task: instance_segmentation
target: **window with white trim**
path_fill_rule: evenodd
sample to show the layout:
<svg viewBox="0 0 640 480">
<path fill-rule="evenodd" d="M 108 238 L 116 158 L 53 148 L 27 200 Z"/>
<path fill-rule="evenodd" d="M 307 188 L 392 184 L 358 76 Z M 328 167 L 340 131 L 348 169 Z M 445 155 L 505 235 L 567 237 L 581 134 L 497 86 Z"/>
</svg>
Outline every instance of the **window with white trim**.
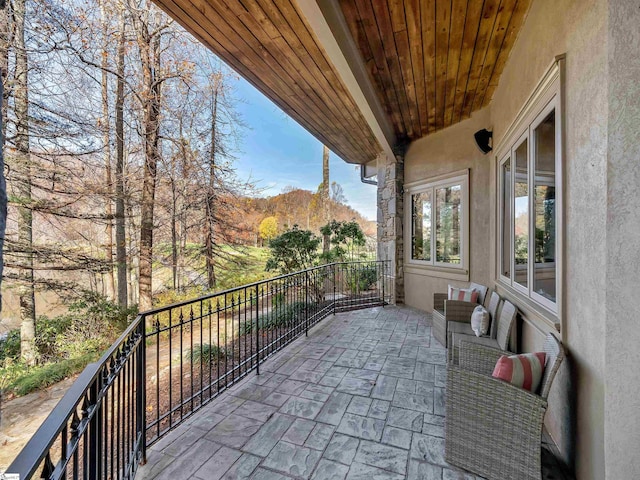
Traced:
<svg viewBox="0 0 640 480">
<path fill-rule="evenodd" d="M 406 203 L 409 208 L 407 223 L 411 229 L 411 242 L 407 249 L 407 262 L 414 265 L 433 266 L 461 270 L 467 268 L 468 261 L 468 171 L 461 174 L 412 184 L 405 187 Z"/>
<path fill-rule="evenodd" d="M 556 314 L 558 310 L 560 267 L 558 245 L 562 226 L 560 221 L 558 203 L 561 192 L 561 142 L 559 90 L 557 81 L 555 88 L 551 88 L 530 108 L 530 112 L 519 122 L 519 134 L 511 136 L 511 142 L 501 148 L 498 167 L 498 270 L 500 280 Z"/>
</svg>

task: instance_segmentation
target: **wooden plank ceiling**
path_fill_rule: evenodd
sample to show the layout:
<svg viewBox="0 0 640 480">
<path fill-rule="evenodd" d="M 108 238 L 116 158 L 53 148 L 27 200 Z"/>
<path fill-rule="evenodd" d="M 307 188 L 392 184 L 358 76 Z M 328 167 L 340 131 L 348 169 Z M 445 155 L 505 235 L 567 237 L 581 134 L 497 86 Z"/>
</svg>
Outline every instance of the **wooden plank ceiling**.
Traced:
<svg viewBox="0 0 640 480">
<path fill-rule="evenodd" d="M 253 85 L 343 159 L 352 163 L 365 163 L 373 160 L 382 149 L 340 77 L 293 0 L 153 0 L 164 10 Z"/>
<path fill-rule="evenodd" d="M 326 0 L 340 2 L 335 6 L 342 11 L 380 101 L 394 128 L 398 144 L 411 141 L 461 121 L 489 103 L 527 11 L 531 0 Z M 310 27 L 295 0 L 153 0 L 162 8 L 240 74 L 336 153 L 350 163 L 368 163 L 383 150 L 325 51 Z"/>
<path fill-rule="evenodd" d="M 413 140 L 442 129 L 469 117 L 471 113 L 487 105 L 490 101 L 531 0 L 340 0 L 340 7 L 378 93 L 379 98 L 391 121 L 399 141 Z"/>
</svg>

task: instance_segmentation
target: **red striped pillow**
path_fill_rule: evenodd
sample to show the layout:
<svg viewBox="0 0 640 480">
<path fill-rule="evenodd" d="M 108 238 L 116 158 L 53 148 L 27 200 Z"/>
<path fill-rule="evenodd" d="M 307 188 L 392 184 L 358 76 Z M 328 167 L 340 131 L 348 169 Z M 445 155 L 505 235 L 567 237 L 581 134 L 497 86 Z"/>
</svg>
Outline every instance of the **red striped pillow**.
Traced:
<svg viewBox="0 0 640 480">
<path fill-rule="evenodd" d="M 450 300 L 456 300 L 469 302 L 473 303 L 477 303 L 478 298 L 479 294 L 475 289 L 464 289 L 449 287 L 448 298 Z"/>
<path fill-rule="evenodd" d="M 495 366 L 492 376 L 508 382 L 514 385 L 532 392 L 536 392 L 542 378 L 544 370 L 546 354 L 543 352 L 538 352 L 507 356 L 501 356 Z"/>
</svg>

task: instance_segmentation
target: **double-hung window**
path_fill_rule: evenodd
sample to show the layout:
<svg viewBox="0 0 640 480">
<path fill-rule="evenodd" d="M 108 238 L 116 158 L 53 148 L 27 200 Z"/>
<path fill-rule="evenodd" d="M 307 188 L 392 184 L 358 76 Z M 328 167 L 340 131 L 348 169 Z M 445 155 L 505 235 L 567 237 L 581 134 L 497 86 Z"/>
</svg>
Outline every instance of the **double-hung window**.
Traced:
<svg viewBox="0 0 640 480">
<path fill-rule="evenodd" d="M 518 130 L 511 135 L 511 140 L 500 151 L 498 167 L 498 269 L 500 281 L 557 314 L 560 280 L 559 241 L 562 226 L 560 221 L 561 165 L 561 142 L 559 90 L 557 80 L 547 91 L 520 121 Z"/>
<path fill-rule="evenodd" d="M 417 266 L 421 265 L 462 270 L 467 270 L 468 259 L 468 171 L 463 171 L 446 177 L 405 185 L 406 201 L 408 208 L 407 223 L 411 229 L 411 241 L 407 248 L 407 263 Z"/>
</svg>

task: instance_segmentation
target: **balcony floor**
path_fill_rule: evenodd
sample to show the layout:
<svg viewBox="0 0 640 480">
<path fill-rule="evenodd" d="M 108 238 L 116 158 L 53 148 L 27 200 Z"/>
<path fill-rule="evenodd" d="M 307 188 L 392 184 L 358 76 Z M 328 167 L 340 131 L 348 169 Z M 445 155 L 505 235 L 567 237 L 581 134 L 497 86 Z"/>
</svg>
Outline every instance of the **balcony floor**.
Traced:
<svg viewBox="0 0 640 480">
<path fill-rule="evenodd" d="M 274 480 L 292 478 L 333 479 L 473 479 L 480 478 L 449 466 L 444 460 L 444 408 L 446 350 L 431 336 L 430 318 L 422 312 L 405 307 L 388 306 L 338 314 L 323 321 L 310 332 L 261 365 L 261 376 L 254 373 L 212 402 L 149 449 L 147 464 L 139 469 L 137 479 L 200 480 L 251 478 Z M 544 479 L 565 479 L 549 458 Z"/>
</svg>

